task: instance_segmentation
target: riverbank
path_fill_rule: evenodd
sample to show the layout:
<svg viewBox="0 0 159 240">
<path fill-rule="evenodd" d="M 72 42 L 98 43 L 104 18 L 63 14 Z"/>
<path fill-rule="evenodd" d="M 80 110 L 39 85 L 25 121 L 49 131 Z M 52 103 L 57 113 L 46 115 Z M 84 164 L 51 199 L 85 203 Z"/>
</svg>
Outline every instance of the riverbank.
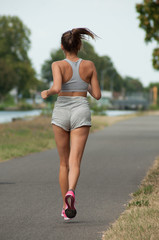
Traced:
<svg viewBox="0 0 159 240">
<path fill-rule="evenodd" d="M 5 123 L 14 121 L 18 119 L 24 120 L 28 120 L 28 118 L 30 118 L 34 116 L 38 116 L 42 114 L 41 113 L 44 115 L 50 116 L 51 118 L 52 112 L 52 105 L 48 105 L 48 107 L 44 109 L 25 110 L 15 111 L 1 111 L 0 109 L 0 123 Z M 137 111 L 119 110 L 106 110 L 104 115 L 102 116 L 114 116 L 127 115 L 132 114 L 137 112 Z M 99 113 L 98 115 L 100 115 Z"/>
<path fill-rule="evenodd" d="M 0 143 L 0 162 L 12 159 L 13 158 L 27 155 L 27 154 L 46 150 L 55 147 L 54 135 L 53 134 L 52 127 L 50 123 L 51 117 L 37 116 L 30 120 L 26 121 L 18 120 L 14 122 L 4 124 L 0 124 L 0 136 L 1 134 Z M 159 111 L 140 112 L 133 114 L 129 115 L 115 116 L 92 116 L 92 126 L 90 131 L 91 133 L 116 123 L 116 122 L 128 119 L 134 117 L 146 114 L 150 115 L 154 114 L 155 115 L 159 115 Z"/>
</svg>

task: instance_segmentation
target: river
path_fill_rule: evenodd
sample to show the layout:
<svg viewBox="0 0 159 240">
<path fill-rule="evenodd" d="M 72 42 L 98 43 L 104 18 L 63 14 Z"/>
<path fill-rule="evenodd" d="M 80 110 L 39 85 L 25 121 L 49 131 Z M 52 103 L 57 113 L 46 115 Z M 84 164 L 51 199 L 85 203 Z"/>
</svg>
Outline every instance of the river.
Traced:
<svg viewBox="0 0 159 240">
<path fill-rule="evenodd" d="M 31 110 L 27 111 L 0 111 L 0 123 L 2 123 L 11 122 L 13 118 L 22 118 L 30 116 L 36 116 L 40 115 L 41 111 L 42 110 Z"/>
<path fill-rule="evenodd" d="M 30 116 L 36 116 L 40 115 L 41 111 L 42 110 L 32 110 L 28 111 L 0 111 L 0 123 L 2 123 L 11 122 L 13 118 L 22 118 Z M 131 114 L 135 113 L 136 111 L 120 110 L 108 110 L 105 112 L 107 116 L 118 116 L 122 115 Z"/>
<path fill-rule="evenodd" d="M 138 112 L 134 110 L 108 110 L 104 112 L 107 114 L 105 115 L 110 116 L 117 116 L 131 114 Z"/>
</svg>

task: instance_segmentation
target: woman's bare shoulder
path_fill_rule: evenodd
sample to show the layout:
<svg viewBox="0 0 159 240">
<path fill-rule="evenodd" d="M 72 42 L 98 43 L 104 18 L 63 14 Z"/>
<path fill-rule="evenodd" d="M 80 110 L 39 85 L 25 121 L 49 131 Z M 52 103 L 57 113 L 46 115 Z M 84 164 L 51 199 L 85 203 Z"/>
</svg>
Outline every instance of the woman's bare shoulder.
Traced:
<svg viewBox="0 0 159 240">
<path fill-rule="evenodd" d="M 93 68 L 94 67 L 94 63 L 92 61 L 88 60 L 82 60 L 83 64 L 88 67 L 92 67 Z"/>
<path fill-rule="evenodd" d="M 52 62 L 51 66 L 62 66 L 60 65 L 66 62 L 63 60 L 58 60 L 60 61 L 56 61 Z"/>
</svg>

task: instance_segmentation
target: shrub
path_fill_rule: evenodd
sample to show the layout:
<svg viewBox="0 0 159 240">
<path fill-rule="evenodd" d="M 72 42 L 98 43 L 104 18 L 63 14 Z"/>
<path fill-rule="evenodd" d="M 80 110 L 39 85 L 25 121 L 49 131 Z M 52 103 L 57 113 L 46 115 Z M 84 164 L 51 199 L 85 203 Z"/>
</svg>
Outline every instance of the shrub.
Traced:
<svg viewBox="0 0 159 240">
<path fill-rule="evenodd" d="M 22 110 L 33 110 L 33 106 L 31 104 L 25 103 L 24 102 L 19 104 L 19 109 Z"/>
<path fill-rule="evenodd" d="M 52 114 L 53 109 L 54 105 L 55 104 L 48 103 L 46 108 L 43 108 L 41 114 L 41 115 L 46 116 L 51 116 Z"/>
<path fill-rule="evenodd" d="M 149 106 L 149 110 L 159 110 L 159 105 L 150 104 L 152 105 Z"/>
</svg>

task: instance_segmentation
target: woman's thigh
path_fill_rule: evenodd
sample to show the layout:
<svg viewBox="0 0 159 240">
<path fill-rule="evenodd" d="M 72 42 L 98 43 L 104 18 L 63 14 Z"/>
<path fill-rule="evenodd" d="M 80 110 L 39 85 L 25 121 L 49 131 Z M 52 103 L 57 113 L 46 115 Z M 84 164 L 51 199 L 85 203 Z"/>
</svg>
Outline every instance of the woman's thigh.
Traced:
<svg viewBox="0 0 159 240">
<path fill-rule="evenodd" d="M 51 125 L 53 126 L 53 130 L 56 144 L 60 159 L 61 163 L 63 162 L 65 165 L 65 163 L 68 164 L 68 160 L 70 152 L 70 132 L 66 131 L 60 127 L 55 125 L 56 124 Z"/>
</svg>

